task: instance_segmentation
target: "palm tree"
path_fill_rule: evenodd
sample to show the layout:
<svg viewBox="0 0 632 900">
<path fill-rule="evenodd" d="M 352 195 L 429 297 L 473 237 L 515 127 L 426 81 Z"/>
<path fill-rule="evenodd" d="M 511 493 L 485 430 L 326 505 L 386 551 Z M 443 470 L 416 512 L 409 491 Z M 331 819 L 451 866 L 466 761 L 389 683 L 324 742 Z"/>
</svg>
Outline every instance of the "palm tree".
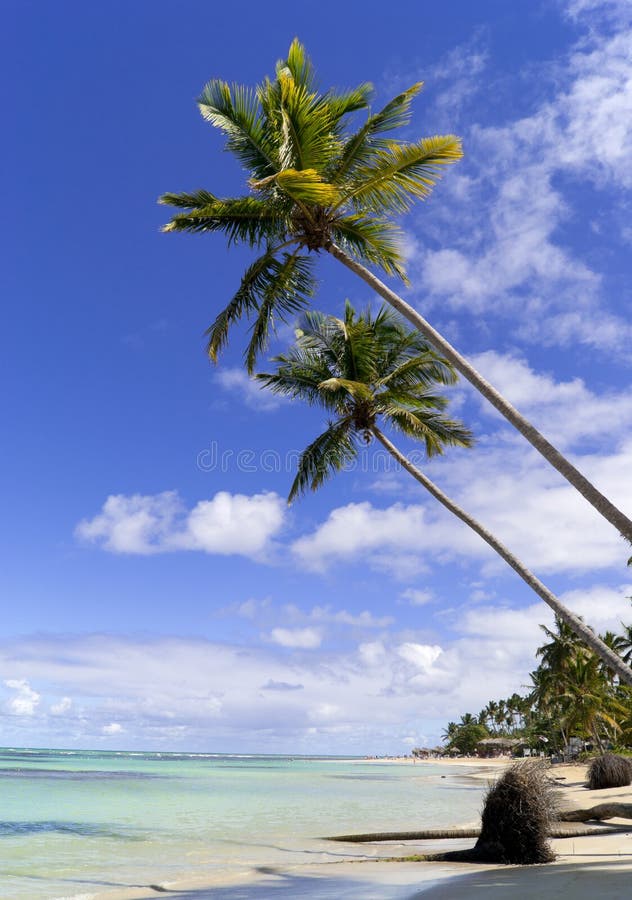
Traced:
<svg viewBox="0 0 632 900">
<path fill-rule="evenodd" d="M 454 502 L 404 456 L 376 424 L 380 418 L 404 435 L 423 442 L 428 456 L 440 454 L 445 446 L 467 446 L 471 439 L 469 432 L 460 424 L 449 419 L 441 412 L 447 401 L 432 388 L 453 382 L 454 375 L 449 365 L 437 355 L 420 335 L 407 329 L 395 314 L 383 307 L 374 318 L 369 311 L 357 317 L 354 308 L 347 301 L 344 320 L 314 312 L 305 315 L 295 344 L 287 354 L 276 356 L 277 372 L 273 374 L 258 374 L 257 379 L 277 393 L 322 406 L 332 418 L 326 430 L 313 441 L 300 456 L 297 473 L 289 494 L 289 502 L 309 488 L 316 490 L 329 477 L 355 459 L 360 444 L 376 438 L 397 461 L 405 469 L 443 505 L 487 542 L 580 638 L 628 683 L 632 684 L 632 670 L 578 617 L 574 614 L 489 531 Z"/>
<path fill-rule="evenodd" d="M 520 695 L 515 692 L 506 700 L 506 705 L 508 710 L 509 722 L 509 726 L 513 734 L 524 727 L 524 721 L 525 701 Z"/>
<path fill-rule="evenodd" d="M 450 743 L 456 735 L 460 726 L 456 723 L 450 721 L 442 733 L 441 737 L 444 742 Z"/>
<path fill-rule="evenodd" d="M 478 724 L 476 717 L 471 713 L 469 712 L 462 715 L 459 725 L 462 727 L 471 725 Z"/>
<path fill-rule="evenodd" d="M 611 737 L 615 738 L 620 729 L 617 718 L 626 712 L 625 706 L 609 692 L 609 682 L 596 656 L 575 655 L 569 662 L 561 685 L 560 700 L 563 706 L 563 717 L 568 733 L 579 732 L 582 736 L 592 738 L 599 748 L 600 752 L 604 752 L 602 733 L 611 729 Z"/>
<path fill-rule="evenodd" d="M 427 198 L 444 168 L 462 158 L 461 141 L 453 135 L 431 137 L 408 143 L 384 136 L 409 122 L 411 102 L 422 86 L 419 82 L 390 101 L 381 111 L 369 114 L 365 122 L 353 132 L 346 128 L 349 115 L 368 106 L 373 89 L 366 83 L 345 92 L 318 92 L 313 69 L 302 45 L 294 39 L 286 59 L 277 64 L 275 79 L 266 79 L 254 90 L 215 79 L 207 84 L 198 101 L 203 117 L 227 136 L 227 147 L 248 171 L 252 195 L 223 199 L 205 190 L 162 195 L 161 202 L 181 209 L 165 227 L 164 231 L 223 232 L 230 243 L 245 243 L 264 251 L 248 268 L 234 297 L 209 328 L 208 352 L 214 361 L 227 339 L 230 326 L 244 316 L 255 318 L 245 360 L 252 372 L 258 352 L 266 345 L 269 329 L 276 319 L 290 318 L 307 306 L 315 288 L 313 272 L 314 254 L 324 250 L 350 269 L 413 324 L 442 355 L 626 538 L 632 542 L 632 521 L 609 500 L 524 418 L 462 355 L 413 308 L 365 267 L 366 263 L 406 280 L 398 239 L 400 235 L 390 217 L 407 212 L 415 200 Z"/>
<path fill-rule="evenodd" d="M 495 736 L 497 732 L 496 723 L 496 718 L 498 711 L 498 702 L 491 699 L 481 713 L 481 724 L 485 724 Z"/>
<path fill-rule="evenodd" d="M 572 660 L 579 655 L 586 655 L 586 648 L 580 644 L 576 632 L 561 618 L 556 615 L 554 623 L 554 631 L 543 625 L 539 626 L 550 640 L 537 649 L 536 656 L 540 657 L 542 667 L 558 680 L 563 678 L 566 669 Z"/>
</svg>

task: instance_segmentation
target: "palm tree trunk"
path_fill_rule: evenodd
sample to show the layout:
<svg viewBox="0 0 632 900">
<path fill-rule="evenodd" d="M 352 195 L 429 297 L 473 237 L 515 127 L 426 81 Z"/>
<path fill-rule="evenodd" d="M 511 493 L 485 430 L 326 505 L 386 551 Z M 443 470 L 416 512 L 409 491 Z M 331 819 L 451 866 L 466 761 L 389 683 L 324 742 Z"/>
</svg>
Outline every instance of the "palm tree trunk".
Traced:
<svg viewBox="0 0 632 900">
<path fill-rule="evenodd" d="M 326 248 L 330 254 L 361 278 L 409 321 L 435 346 L 463 377 L 467 379 L 534 447 L 594 508 L 618 530 L 623 537 L 632 543 L 632 521 L 607 498 L 578 470 L 510 403 L 437 331 L 413 308 L 365 267 L 332 242 Z"/>
<path fill-rule="evenodd" d="M 622 682 L 632 685 L 632 669 L 600 639 L 598 635 L 576 615 L 562 604 L 560 600 L 490 532 L 474 518 L 467 513 L 445 494 L 404 456 L 375 425 L 370 429 L 374 435 L 403 468 L 407 471 L 444 506 L 474 531 L 506 561 L 530 588 L 547 603 L 559 618 L 566 622 L 577 636 L 612 669 L 616 672 Z"/>
</svg>

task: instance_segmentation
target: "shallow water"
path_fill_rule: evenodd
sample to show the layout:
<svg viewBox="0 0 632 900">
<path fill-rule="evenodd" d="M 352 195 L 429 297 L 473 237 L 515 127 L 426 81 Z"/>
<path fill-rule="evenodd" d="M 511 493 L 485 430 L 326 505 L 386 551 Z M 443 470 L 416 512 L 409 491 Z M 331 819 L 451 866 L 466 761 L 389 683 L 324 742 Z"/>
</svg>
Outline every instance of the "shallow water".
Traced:
<svg viewBox="0 0 632 900">
<path fill-rule="evenodd" d="M 403 830 L 463 823 L 478 817 L 483 787 L 480 783 L 469 784 L 457 776 L 467 770 L 454 769 L 446 779 L 444 769 L 427 764 L 416 766 L 352 760 L 295 757 L 0 749 L 0 897 L 12 900 L 54 900 L 72 898 L 87 900 L 111 889 L 173 882 L 185 878 L 200 878 L 210 882 L 251 871 L 254 866 L 303 864 L 371 854 L 360 844 L 356 850 L 323 841 L 322 835 L 370 831 Z"/>
</svg>

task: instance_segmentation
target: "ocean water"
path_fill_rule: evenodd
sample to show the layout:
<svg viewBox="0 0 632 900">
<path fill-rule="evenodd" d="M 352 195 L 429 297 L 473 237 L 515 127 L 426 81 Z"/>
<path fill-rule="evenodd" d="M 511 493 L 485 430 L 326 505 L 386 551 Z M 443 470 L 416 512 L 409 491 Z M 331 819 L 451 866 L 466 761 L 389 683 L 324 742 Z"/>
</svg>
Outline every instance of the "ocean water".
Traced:
<svg viewBox="0 0 632 900">
<path fill-rule="evenodd" d="M 0 899 L 5 900 L 92 900 L 114 890 L 154 884 L 164 885 L 196 877 L 210 883 L 249 874 L 255 866 L 298 865 L 368 855 L 362 844 L 351 848 L 321 840 L 324 835 L 456 825 L 477 819 L 484 785 L 460 777 L 468 769 L 442 769 L 429 763 L 413 766 L 345 759 L 239 755 L 0 749 Z"/>
</svg>

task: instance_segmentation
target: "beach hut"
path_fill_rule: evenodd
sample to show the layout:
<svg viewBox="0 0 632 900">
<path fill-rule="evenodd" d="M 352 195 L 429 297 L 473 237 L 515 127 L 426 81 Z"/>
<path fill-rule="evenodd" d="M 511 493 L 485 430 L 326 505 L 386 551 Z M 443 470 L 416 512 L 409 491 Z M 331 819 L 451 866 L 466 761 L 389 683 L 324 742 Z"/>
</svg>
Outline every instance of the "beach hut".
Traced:
<svg viewBox="0 0 632 900">
<path fill-rule="evenodd" d="M 502 737 L 496 738 L 489 738 L 481 740 L 477 744 L 477 756 L 487 758 L 495 758 L 507 755 L 513 755 L 519 747 L 525 745 L 526 742 L 520 739 L 513 739 Z"/>
<path fill-rule="evenodd" d="M 412 754 L 413 758 L 427 759 L 431 756 L 432 752 L 430 748 L 423 747 L 421 748 L 417 747 L 412 750 Z"/>
</svg>

